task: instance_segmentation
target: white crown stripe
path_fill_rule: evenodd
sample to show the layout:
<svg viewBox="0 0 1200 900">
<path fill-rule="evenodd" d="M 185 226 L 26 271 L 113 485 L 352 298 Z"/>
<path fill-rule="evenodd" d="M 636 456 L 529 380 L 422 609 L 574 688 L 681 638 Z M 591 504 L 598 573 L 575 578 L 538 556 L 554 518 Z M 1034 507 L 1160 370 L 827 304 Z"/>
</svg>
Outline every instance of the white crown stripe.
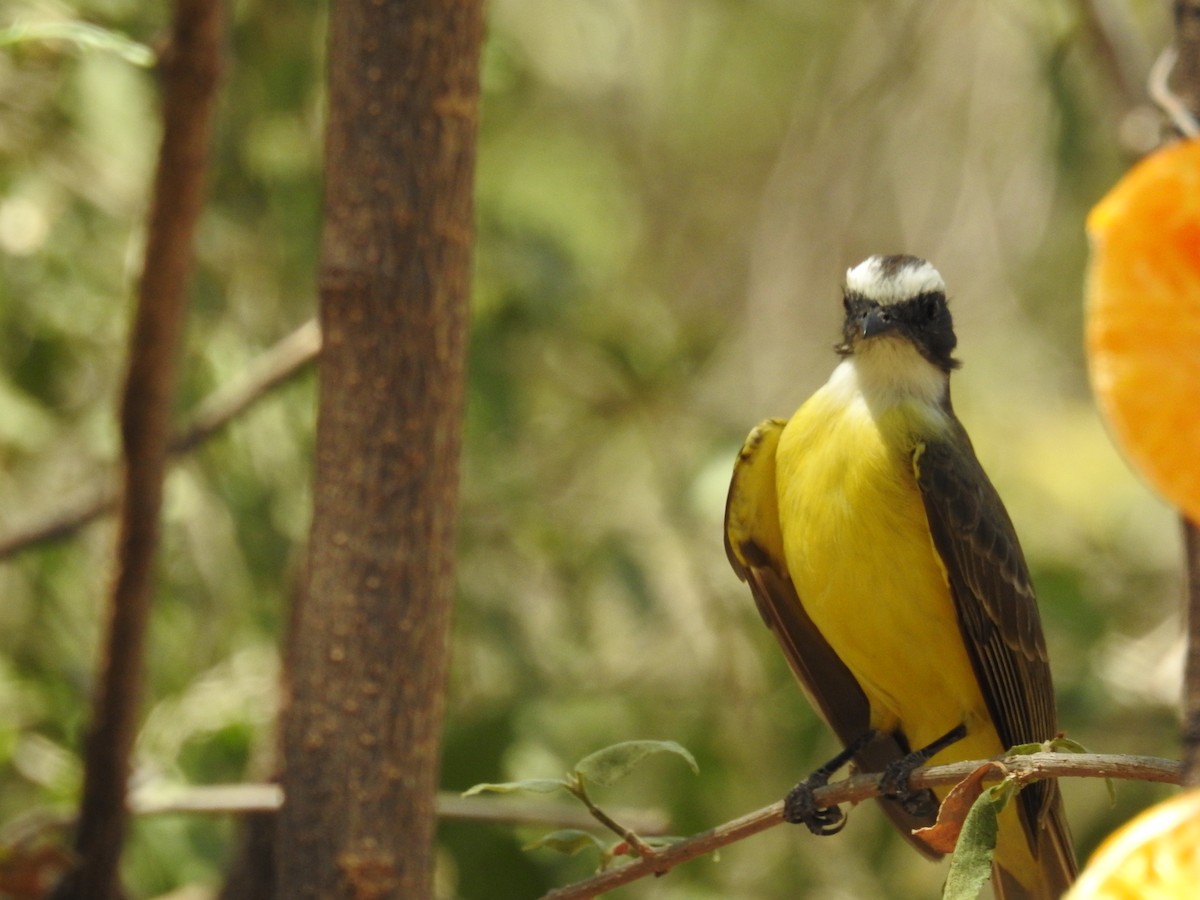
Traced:
<svg viewBox="0 0 1200 900">
<path fill-rule="evenodd" d="M 883 263 L 884 257 L 873 256 L 847 271 L 845 285 L 847 292 L 859 294 L 882 305 L 891 305 L 926 293 L 945 292 L 945 284 L 937 270 L 928 262 L 914 258 L 898 267 L 890 266 L 886 271 Z"/>
</svg>

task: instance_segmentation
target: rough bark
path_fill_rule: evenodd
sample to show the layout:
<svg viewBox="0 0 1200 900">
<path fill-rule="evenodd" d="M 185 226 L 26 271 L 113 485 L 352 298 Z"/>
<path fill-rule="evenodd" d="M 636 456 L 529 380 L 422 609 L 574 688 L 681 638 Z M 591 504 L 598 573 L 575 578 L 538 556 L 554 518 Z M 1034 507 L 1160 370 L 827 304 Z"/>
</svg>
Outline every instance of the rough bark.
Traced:
<svg viewBox="0 0 1200 900">
<path fill-rule="evenodd" d="M 276 857 L 276 897 L 430 897 L 437 780 L 453 567 L 472 215 L 472 192 L 482 14 L 479 0 L 338 0 L 331 6 L 325 208 L 319 280 L 323 350 L 320 358 L 314 504 L 306 588 L 296 615 L 289 703 L 283 731 L 285 804 L 280 816 Z"/>
</svg>

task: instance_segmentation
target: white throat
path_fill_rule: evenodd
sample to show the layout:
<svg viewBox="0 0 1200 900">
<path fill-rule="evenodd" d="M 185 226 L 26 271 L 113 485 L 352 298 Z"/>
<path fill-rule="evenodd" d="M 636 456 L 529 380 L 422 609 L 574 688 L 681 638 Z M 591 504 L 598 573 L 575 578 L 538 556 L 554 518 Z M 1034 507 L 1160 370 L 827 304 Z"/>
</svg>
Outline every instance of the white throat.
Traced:
<svg viewBox="0 0 1200 900">
<path fill-rule="evenodd" d="M 857 344 L 854 355 L 845 358 L 835 369 L 827 386 L 833 390 L 846 393 L 848 401 L 858 395 L 876 412 L 905 402 L 940 408 L 947 394 L 948 374 L 925 359 L 911 343 L 901 337 L 882 337 Z"/>
</svg>

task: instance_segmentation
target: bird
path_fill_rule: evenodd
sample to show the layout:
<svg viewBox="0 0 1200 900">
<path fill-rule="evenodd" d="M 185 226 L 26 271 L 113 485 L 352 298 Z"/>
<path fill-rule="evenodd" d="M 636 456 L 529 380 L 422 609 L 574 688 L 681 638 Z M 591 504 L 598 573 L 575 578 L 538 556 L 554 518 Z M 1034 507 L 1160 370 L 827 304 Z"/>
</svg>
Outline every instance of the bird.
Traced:
<svg viewBox="0 0 1200 900">
<path fill-rule="evenodd" d="M 844 325 L 833 375 L 787 420 L 769 419 L 751 431 L 736 459 L 726 507 L 725 544 L 731 566 L 746 583 L 806 694 L 846 749 L 788 795 L 784 816 L 824 835 L 841 829 L 840 810 L 813 808 L 810 791 L 848 761 L 862 772 L 883 772 L 891 794 L 880 799 L 885 813 L 915 847 L 934 859 L 939 854 L 912 831 L 934 822 L 938 800 L 932 793 L 907 790 L 907 775 L 918 765 L 997 757 L 1015 745 L 1049 741 L 1058 734 L 1056 701 L 1036 597 L 1014 526 L 951 403 L 950 375 L 958 366 L 955 334 L 944 281 L 935 267 L 917 256 L 874 255 L 847 271 L 843 289 Z M 1032 782 L 1001 813 L 991 881 L 1000 900 L 1046 900 L 1062 896 L 1078 870 L 1057 782 Z"/>
</svg>

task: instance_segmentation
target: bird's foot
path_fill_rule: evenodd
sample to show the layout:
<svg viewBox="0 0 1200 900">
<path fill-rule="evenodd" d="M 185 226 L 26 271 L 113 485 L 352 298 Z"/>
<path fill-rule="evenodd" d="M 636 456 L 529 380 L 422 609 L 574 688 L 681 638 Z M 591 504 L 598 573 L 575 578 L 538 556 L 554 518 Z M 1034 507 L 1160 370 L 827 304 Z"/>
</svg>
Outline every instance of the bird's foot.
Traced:
<svg viewBox="0 0 1200 900">
<path fill-rule="evenodd" d="M 922 767 L 937 753 L 966 737 L 966 727 L 960 724 L 933 742 L 894 761 L 885 768 L 880 781 L 880 790 L 884 796 L 896 799 L 909 814 L 918 817 L 928 817 L 936 814 L 939 802 L 931 789 L 912 790 L 909 785 L 909 779 L 915 770 Z"/>
<path fill-rule="evenodd" d="M 835 834 L 845 826 L 846 817 L 838 806 L 820 807 L 813 796 L 815 790 L 828 784 L 830 777 L 852 759 L 854 755 L 874 737 L 874 731 L 868 731 L 794 787 L 784 800 L 784 820 L 792 824 L 804 824 L 813 834 L 824 836 Z"/>
<path fill-rule="evenodd" d="M 814 835 L 825 836 L 836 834 L 845 826 L 846 818 L 839 806 L 821 807 L 816 803 L 813 791 L 828 784 L 828 775 L 817 772 L 795 786 L 788 794 L 784 801 L 784 820 L 792 824 L 804 824 Z"/>
</svg>

